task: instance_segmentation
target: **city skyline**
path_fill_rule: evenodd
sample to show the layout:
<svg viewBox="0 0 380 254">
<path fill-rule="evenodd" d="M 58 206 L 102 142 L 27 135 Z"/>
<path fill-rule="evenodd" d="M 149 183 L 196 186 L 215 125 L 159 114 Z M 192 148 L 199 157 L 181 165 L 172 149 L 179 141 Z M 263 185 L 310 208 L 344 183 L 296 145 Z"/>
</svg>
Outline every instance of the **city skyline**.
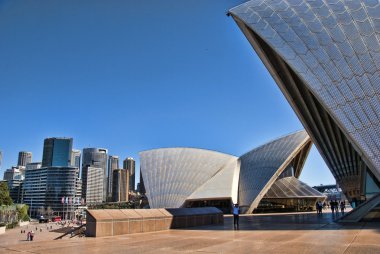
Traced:
<svg viewBox="0 0 380 254">
<path fill-rule="evenodd" d="M 32 151 L 34 161 L 42 160 L 42 141 L 49 136 L 65 136 L 74 138 L 73 148 L 102 147 L 109 149 L 109 154 L 118 155 L 122 158 L 131 157 L 136 159 L 136 183 L 138 183 L 139 168 L 138 153 L 145 150 L 167 147 L 203 147 L 236 155 L 241 154 L 274 138 L 302 129 L 302 125 L 258 57 L 251 53 L 251 47 L 232 19 L 225 15 L 227 10 L 245 1 L 199 1 L 191 4 L 172 1 L 154 3 L 142 1 L 135 4 L 113 0 L 113 4 L 99 2 L 90 5 L 83 2 L 68 1 L 63 4 L 39 1 L 22 5 L 10 1 L 1 3 L 0 14 L 0 32 L 4 39 L 0 43 L 0 67 L 3 71 L 0 77 L 0 106 L 6 109 L 1 119 L 5 123 L 17 122 L 20 112 L 24 112 L 23 125 L 3 124 L 0 130 L 0 150 L 4 153 L 1 173 L 17 163 L 17 154 L 21 151 Z M 315 148 L 313 147 L 300 179 L 311 185 L 336 182 Z M 109 119 L 113 119 L 116 123 L 111 125 Z M 26 107 L 30 110 L 26 113 L 22 110 Z"/>
</svg>

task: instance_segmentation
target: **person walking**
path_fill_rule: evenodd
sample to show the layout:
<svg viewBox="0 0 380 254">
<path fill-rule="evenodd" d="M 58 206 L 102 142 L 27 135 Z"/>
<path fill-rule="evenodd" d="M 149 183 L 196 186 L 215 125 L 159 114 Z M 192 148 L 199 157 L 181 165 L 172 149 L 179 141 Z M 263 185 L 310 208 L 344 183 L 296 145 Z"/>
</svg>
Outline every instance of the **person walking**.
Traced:
<svg viewBox="0 0 380 254">
<path fill-rule="evenodd" d="M 330 206 L 333 216 L 334 214 L 334 208 L 335 210 L 334 202 L 332 199 L 330 202 Z"/>
<path fill-rule="evenodd" d="M 239 229 L 239 217 L 240 209 L 238 204 L 235 204 L 233 208 L 233 212 L 234 224 L 234 229 L 237 230 Z"/>
<path fill-rule="evenodd" d="M 344 215 L 345 205 L 345 201 L 344 200 L 340 202 L 340 206 L 341 214 Z"/>
<path fill-rule="evenodd" d="M 318 201 L 318 204 L 319 214 L 322 214 L 322 211 L 323 205 L 321 201 Z"/>
<path fill-rule="evenodd" d="M 30 233 L 30 241 L 33 241 L 34 237 L 34 233 L 33 229 Z"/>
<path fill-rule="evenodd" d="M 30 231 L 28 231 L 27 236 L 27 241 L 30 241 L 30 233 L 31 235 Z"/>
</svg>

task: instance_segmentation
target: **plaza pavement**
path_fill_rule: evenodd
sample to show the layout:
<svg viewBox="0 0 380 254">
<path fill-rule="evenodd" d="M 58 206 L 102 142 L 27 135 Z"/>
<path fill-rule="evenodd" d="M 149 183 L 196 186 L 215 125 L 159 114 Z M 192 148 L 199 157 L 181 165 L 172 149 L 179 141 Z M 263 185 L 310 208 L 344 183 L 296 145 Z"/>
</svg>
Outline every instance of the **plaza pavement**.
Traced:
<svg viewBox="0 0 380 254">
<path fill-rule="evenodd" d="M 358 253 L 380 253 L 380 222 L 367 222 L 339 224 L 333 222 L 333 217 L 331 213 L 325 213 L 320 216 L 314 213 L 291 213 L 285 214 L 243 215 L 240 218 L 240 230 L 233 230 L 232 216 L 226 216 L 224 225 L 205 226 L 180 230 L 173 230 L 125 235 L 121 236 L 96 238 L 72 238 L 66 237 L 61 240 L 52 240 L 62 233 L 48 232 L 37 233 L 34 242 L 25 241 L 26 235 L 21 236 L 20 228 L 11 230 L 4 235 L 0 235 L 0 253 L 52 253 L 56 254 L 63 253 L 67 254 L 80 253 L 218 253 Z"/>
</svg>

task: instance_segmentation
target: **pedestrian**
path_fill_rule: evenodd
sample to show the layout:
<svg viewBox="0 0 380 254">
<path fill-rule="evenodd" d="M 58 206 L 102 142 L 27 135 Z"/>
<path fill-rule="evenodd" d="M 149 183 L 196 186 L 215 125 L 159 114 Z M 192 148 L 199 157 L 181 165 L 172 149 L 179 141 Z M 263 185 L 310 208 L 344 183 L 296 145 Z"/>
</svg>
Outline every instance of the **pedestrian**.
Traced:
<svg viewBox="0 0 380 254">
<path fill-rule="evenodd" d="M 42 228 L 40 228 L 40 232 L 42 232 Z"/>
<path fill-rule="evenodd" d="M 318 211 L 320 211 L 319 206 L 319 202 L 317 201 L 315 205 L 316 207 L 317 214 L 321 213 Z"/>
<path fill-rule="evenodd" d="M 341 214 L 344 215 L 345 205 L 345 201 L 344 200 L 340 202 L 340 206 Z"/>
<path fill-rule="evenodd" d="M 318 201 L 319 213 L 320 214 L 322 214 L 322 211 L 323 205 L 321 201 Z"/>
<path fill-rule="evenodd" d="M 334 214 L 334 208 L 335 210 L 334 202 L 332 199 L 330 202 L 330 206 L 333 216 Z"/>
<path fill-rule="evenodd" d="M 30 233 L 30 241 L 33 241 L 34 237 L 34 233 L 33 229 Z"/>
<path fill-rule="evenodd" d="M 339 212 L 339 206 L 340 202 L 337 200 L 335 200 L 335 213 L 338 214 Z"/>
<path fill-rule="evenodd" d="M 27 236 L 27 241 L 30 241 L 30 231 L 28 231 Z"/>
<path fill-rule="evenodd" d="M 239 214 L 240 212 L 239 205 L 236 203 L 233 208 L 233 212 L 234 224 L 234 229 L 237 230 L 239 229 Z"/>
</svg>

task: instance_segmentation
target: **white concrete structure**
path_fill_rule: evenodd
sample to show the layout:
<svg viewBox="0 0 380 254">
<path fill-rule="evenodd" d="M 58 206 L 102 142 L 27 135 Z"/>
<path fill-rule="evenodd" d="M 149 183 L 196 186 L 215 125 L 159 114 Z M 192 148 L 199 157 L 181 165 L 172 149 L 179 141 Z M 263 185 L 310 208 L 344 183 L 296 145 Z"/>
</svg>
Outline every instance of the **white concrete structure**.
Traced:
<svg viewBox="0 0 380 254">
<path fill-rule="evenodd" d="M 299 131 L 263 145 L 245 154 L 239 158 L 234 156 L 207 150 L 191 148 L 164 148 L 145 151 L 140 153 L 141 170 L 149 203 L 151 208 L 172 208 L 183 207 L 187 203 L 193 201 L 218 200 L 227 200 L 234 203 L 239 203 L 243 211 L 250 213 L 256 208 L 263 197 L 277 179 L 288 176 L 299 177 L 305 161 L 312 144 L 310 139 L 305 131 Z"/>
</svg>

